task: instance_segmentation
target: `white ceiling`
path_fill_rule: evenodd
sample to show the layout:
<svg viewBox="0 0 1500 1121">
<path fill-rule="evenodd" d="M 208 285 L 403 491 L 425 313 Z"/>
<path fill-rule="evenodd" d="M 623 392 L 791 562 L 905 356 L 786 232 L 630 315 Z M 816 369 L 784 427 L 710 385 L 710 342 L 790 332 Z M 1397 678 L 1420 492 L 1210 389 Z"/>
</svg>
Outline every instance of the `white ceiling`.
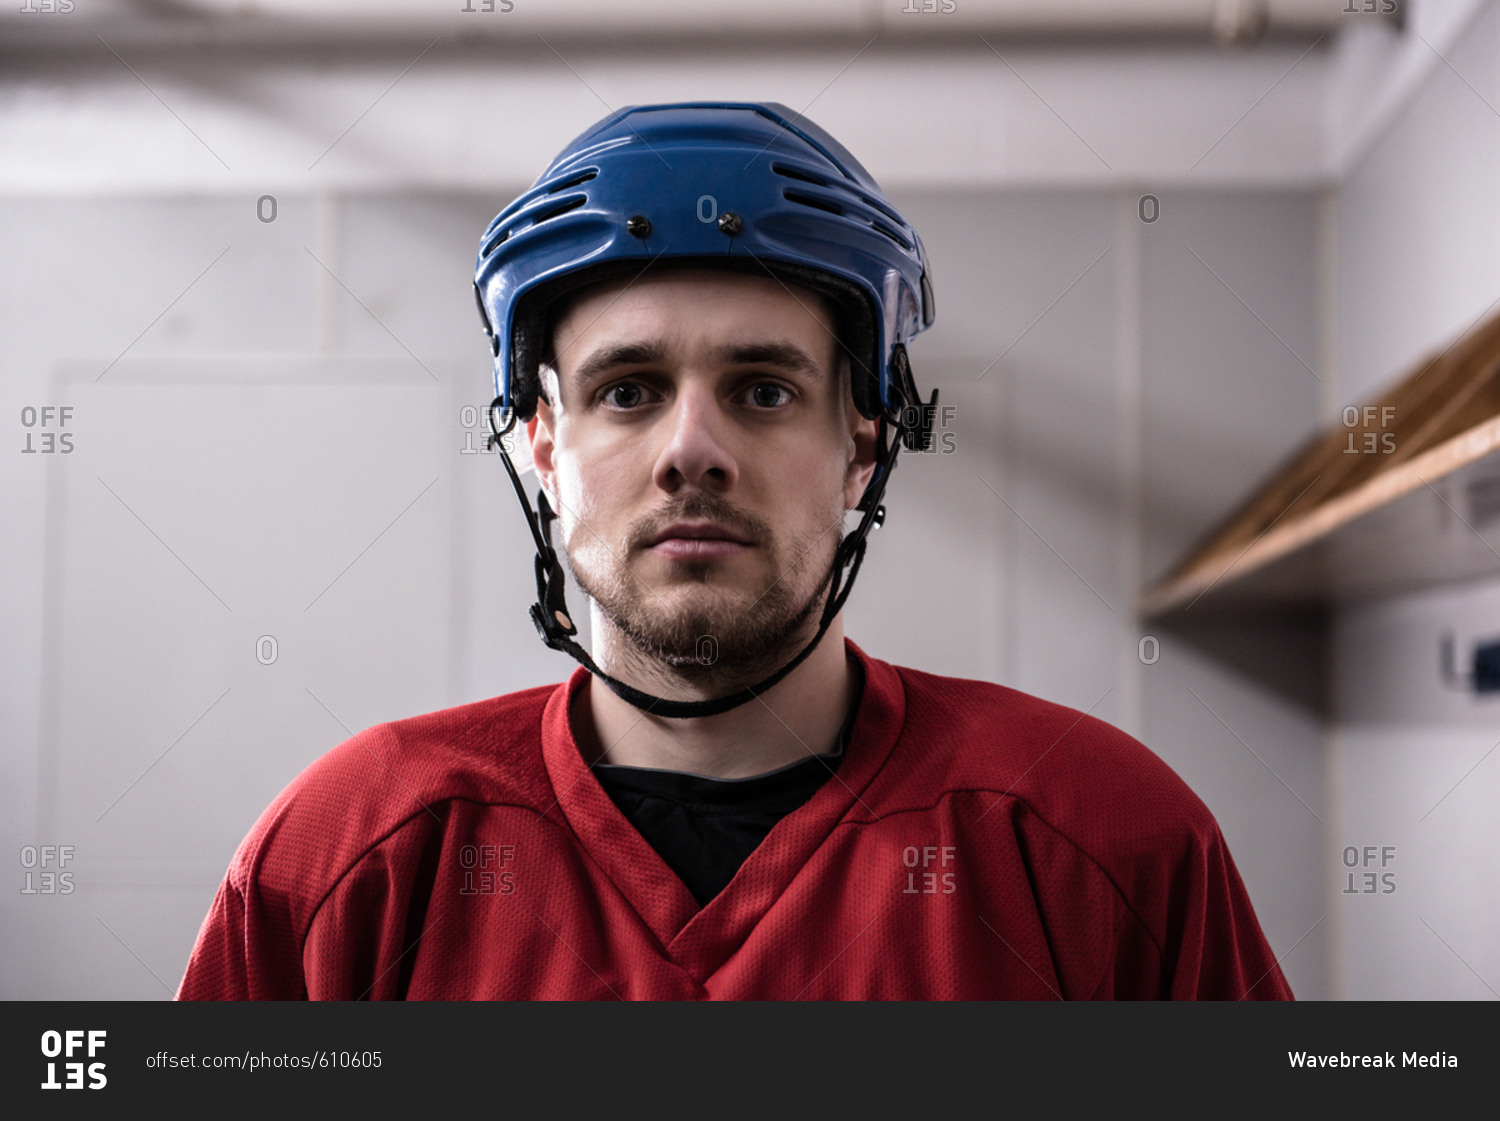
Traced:
<svg viewBox="0 0 1500 1121">
<path fill-rule="evenodd" d="M 735 33 L 794 37 L 812 32 L 877 33 L 915 38 L 974 33 L 1062 37 L 1086 35 L 1190 36 L 1251 39 L 1262 33 L 1306 35 L 1333 33 L 1353 20 L 1401 23 L 1402 7 L 1391 0 L 819 0 L 762 0 L 754 5 L 735 0 L 504 0 L 455 0 L 439 4 L 426 0 L 79 0 L 20 0 L 0 13 L 0 25 L 51 43 L 83 38 L 107 27 L 141 42 L 195 34 L 221 42 L 278 41 L 329 36 L 371 38 L 427 33 L 600 35 L 653 38 Z M 68 22 L 21 19 L 42 8 L 72 8 Z"/>
<path fill-rule="evenodd" d="M 1343 8 L 1388 0 L 834 0 L 814 6 L 800 0 L 605 3 L 601 0 L 508 0 L 486 15 L 483 0 L 147 3 L 52 0 L 17 0 L 0 13 L 0 194 L 269 193 L 282 190 L 490 189 L 529 182 L 564 141 L 623 104 L 707 98 L 781 101 L 837 134 L 888 189 L 906 186 L 1315 185 L 1339 178 L 1429 74 L 1480 85 L 1474 94 L 1500 103 L 1479 77 L 1458 75 L 1442 57 L 1482 5 L 1479 0 L 1428 0 L 1404 19 L 1343 15 Z"/>
</svg>

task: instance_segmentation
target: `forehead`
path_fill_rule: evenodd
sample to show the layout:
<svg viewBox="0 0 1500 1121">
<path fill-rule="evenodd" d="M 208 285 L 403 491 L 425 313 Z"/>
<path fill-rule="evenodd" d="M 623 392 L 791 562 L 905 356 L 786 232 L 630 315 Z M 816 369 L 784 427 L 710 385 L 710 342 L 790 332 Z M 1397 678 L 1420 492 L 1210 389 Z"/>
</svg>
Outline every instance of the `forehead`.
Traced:
<svg viewBox="0 0 1500 1121">
<path fill-rule="evenodd" d="M 835 357 L 837 323 L 831 303 L 816 291 L 772 278 L 714 269 L 648 268 L 645 273 L 585 287 L 572 295 L 556 310 L 553 341 L 561 369 L 573 368 L 598 346 L 626 341 L 657 341 L 673 348 L 694 349 L 783 338 L 798 342 L 819 361 L 830 365 Z"/>
</svg>

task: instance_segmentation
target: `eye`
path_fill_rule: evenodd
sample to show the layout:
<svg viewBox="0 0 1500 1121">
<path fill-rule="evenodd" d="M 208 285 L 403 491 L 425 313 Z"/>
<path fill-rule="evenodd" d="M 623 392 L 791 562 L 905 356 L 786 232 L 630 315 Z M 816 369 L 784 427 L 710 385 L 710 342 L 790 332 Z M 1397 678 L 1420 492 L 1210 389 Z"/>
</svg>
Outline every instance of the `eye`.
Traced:
<svg viewBox="0 0 1500 1121">
<path fill-rule="evenodd" d="M 603 395 L 603 400 L 608 404 L 617 408 L 626 409 L 634 408 L 641 403 L 644 397 L 642 387 L 636 383 L 628 382 L 621 382 L 607 389 Z"/>
<path fill-rule="evenodd" d="M 790 392 L 783 386 L 774 382 L 761 382 L 753 386 L 751 390 L 751 398 L 755 405 L 763 408 L 772 409 L 790 402 L 791 396 Z"/>
</svg>

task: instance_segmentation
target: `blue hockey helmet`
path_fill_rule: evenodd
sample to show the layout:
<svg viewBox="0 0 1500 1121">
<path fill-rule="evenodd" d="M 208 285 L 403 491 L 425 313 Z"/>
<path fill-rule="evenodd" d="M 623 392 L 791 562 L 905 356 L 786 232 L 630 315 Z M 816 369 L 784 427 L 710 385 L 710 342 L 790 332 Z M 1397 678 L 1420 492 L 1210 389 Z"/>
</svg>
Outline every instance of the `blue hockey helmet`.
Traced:
<svg viewBox="0 0 1500 1121">
<path fill-rule="evenodd" d="M 583 132 L 558 155 L 531 187 L 500 212 L 483 234 L 476 265 L 475 294 L 494 358 L 496 405 L 511 423 L 534 416 L 540 389 L 538 370 L 551 348 L 548 308 L 571 291 L 603 279 L 640 275 L 655 263 L 735 269 L 796 283 L 830 297 L 840 312 L 839 340 L 850 356 L 851 389 L 856 407 L 867 419 L 883 415 L 898 427 L 908 448 L 930 442 L 931 415 L 924 418 L 906 356 L 906 342 L 933 322 L 935 311 L 926 255 L 920 238 L 855 158 L 823 129 L 778 103 L 690 102 L 626 107 Z"/>
</svg>

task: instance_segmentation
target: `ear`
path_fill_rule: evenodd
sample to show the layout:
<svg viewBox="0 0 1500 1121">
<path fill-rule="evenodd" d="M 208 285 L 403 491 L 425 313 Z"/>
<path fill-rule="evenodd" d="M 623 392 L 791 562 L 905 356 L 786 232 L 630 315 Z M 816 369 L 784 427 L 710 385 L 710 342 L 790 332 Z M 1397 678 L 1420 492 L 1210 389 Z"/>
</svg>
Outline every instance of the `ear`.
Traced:
<svg viewBox="0 0 1500 1121">
<path fill-rule="evenodd" d="M 850 401 L 847 406 L 850 423 L 849 433 L 853 447 L 853 454 L 846 472 L 845 510 L 853 509 L 858 505 L 876 470 L 879 433 L 879 419 L 869 419 L 862 416 Z"/>
<path fill-rule="evenodd" d="M 555 447 L 555 418 L 550 404 L 543 398 L 538 398 L 536 414 L 525 424 L 530 443 L 532 458 L 536 475 L 546 493 L 554 510 L 558 509 L 555 484 L 556 468 L 554 457 Z"/>
</svg>

